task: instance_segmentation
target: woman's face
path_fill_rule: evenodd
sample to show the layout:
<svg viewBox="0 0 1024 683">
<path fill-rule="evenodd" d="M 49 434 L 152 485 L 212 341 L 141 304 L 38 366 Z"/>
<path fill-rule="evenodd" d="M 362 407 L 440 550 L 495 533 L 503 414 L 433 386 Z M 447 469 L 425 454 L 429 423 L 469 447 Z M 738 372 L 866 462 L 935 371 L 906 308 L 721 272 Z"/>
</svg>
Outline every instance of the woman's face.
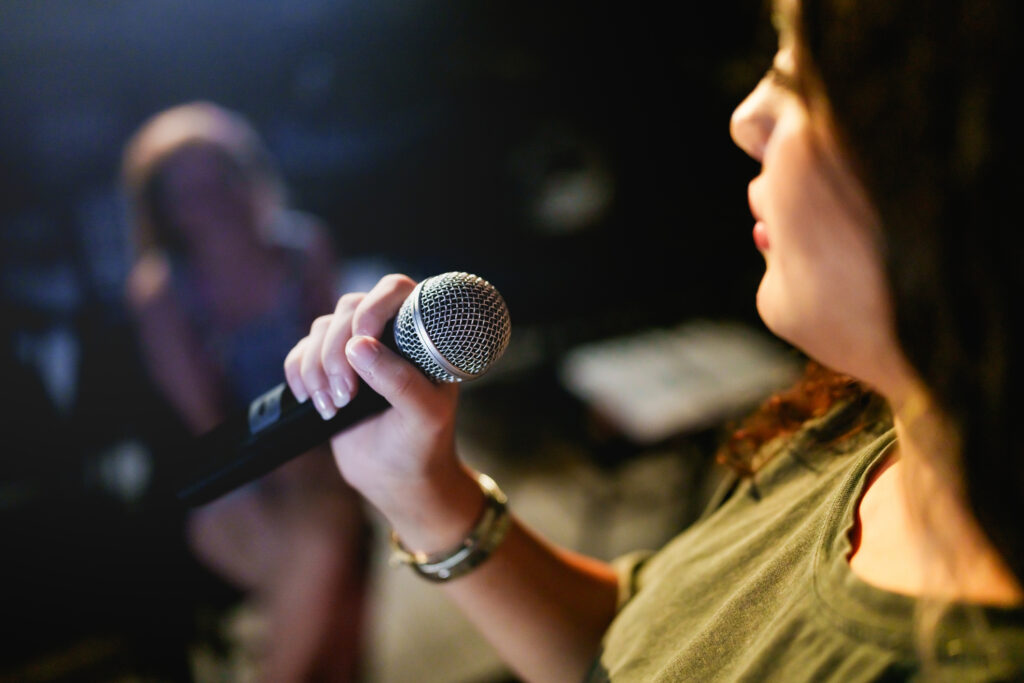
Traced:
<svg viewBox="0 0 1024 683">
<path fill-rule="evenodd" d="M 767 265 L 757 293 L 757 310 L 768 328 L 824 364 L 878 386 L 884 376 L 886 359 L 900 356 L 893 329 L 887 283 L 878 247 L 875 221 L 863 191 L 845 165 L 821 115 L 815 116 L 795 88 L 797 73 L 792 39 L 783 27 L 773 67 L 732 115 L 731 134 L 736 144 L 761 164 L 761 171 L 749 185 L 748 196 L 755 223 L 752 236 Z"/>
<path fill-rule="evenodd" d="M 238 171 L 231 167 L 216 151 L 200 146 L 191 146 L 176 152 L 161 170 L 163 201 L 170 220 L 187 242 L 195 248 L 211 248 L 222 242 L 229 246 L 240 240 L 252 240 L 254 215 L 250 191 Z"/>
</svg>

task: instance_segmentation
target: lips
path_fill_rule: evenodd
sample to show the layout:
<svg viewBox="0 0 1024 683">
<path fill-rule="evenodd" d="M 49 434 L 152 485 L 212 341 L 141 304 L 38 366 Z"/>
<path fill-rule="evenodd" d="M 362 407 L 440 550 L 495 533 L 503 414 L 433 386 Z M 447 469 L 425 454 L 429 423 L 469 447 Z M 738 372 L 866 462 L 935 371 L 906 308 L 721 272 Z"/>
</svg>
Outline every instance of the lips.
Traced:
<svg viewBox="0 0 1024 683">
<path fill-rule="evenodd" d="M 769 250 L 769 243 L 766 226 L 764 222 L 758 219 L 753 228 L 752 234 L 755 245 L 759 251 L 763 252 Z"/>
<path fill-rule="evenodd" d="M 754 197 L 754 181 L 748 185 L 748 203 L 750 207 L 752 215 L 755 220 L 755 224 L 753 228 L 752 234 L 755 245 L 759 251 L 765 252 L 769 247 L 769 241 L 767 231 L 767 227 L 758 210 Z"/>
</svg>

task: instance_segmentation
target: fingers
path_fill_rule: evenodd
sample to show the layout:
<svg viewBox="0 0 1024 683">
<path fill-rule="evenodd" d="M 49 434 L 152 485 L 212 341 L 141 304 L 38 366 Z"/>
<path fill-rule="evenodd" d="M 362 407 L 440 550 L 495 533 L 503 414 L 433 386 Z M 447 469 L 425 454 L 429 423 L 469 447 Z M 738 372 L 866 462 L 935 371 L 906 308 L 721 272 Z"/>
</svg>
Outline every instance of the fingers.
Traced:
<svg viewBox="0 0 1024 683">
<path fill-rule="evenodd" d="M 370 292 L 347 294 L 340 298 L 333 314 L 321 317 L 314 321 L 307 336 L 298 342 L 285 359 L 285 378 L 296 399 L 302 402 L 311 399 L 324 420 L 333 417 L 338 409 L 348 404 L 358 389 L 359 378 L 345 352 L 353 337 L 378 337 L 417 284 L 405 275 L 389 275 L 382 278 Z M 375 379 L 385 391 L 378 391 L 390 400 L 392 394 L 402 397 L 406 395 L 407 374 L 430 385 L 429 381 L 395 354 L 384 348 L 390 357 L 384 365 L 364 364 L 375 371 Z M 367 380 L 374 389 L 379 388 Z"/>
<path fill-rule="evenodd" d="M 299 341 L 291 350 L 286 357 L 284 364 L 284 368 L 286 381 L 295 398 L 301 403 L 305 402 L 310 397 L 302 381 L 300 373 L 301 361 L 308 344 L 308 336 Z"/>
<path fill-rule="evenodd" d="M 329 381 L 322 365 L 320 351 L 323 345 L 323 341 L 332 318 L 331 316 L 321 316 L 314 321 L 309 334 L 306 338 L 306 350 L 302 357 L 299 368 L 299 373 L 301 380 L 315 407 L 324 419 L 329 419 L 337 413 L 337 407 L 329 393 Z"/>
<path fill-rule="evenodd" d="M 348 361 L 369 387 L 385 398 L 403 416 L 425 427 L 436 423 L 443 416 L 438 414 L 438 410 L 443 410 L 450 402 L 438 401 L 438 392 L 455 393 L 457 387 L 448 384 L 436 385 L 414 366 L 373 337 L 358 335 L 350 339 L 345 349 Z"/>
<path fill-rule="evenodd" d="M 404 301 L 416 287 L 415 281 L 403 275 L 387 275 L 358 303 L 352 318 L 352 335 L 344 349 L 350 365 L 372 389 L 387 399 L 393 407 L 413 418 L 421 418 L 431 411 L 423 409 L 437 402 L 430 400 L 437 387 L 407 361 L 378 341 L 389 320 L 393 319 Z"/>
<path fill-rule="evenodd" d="M 328 419 L 351 400 L 357 385 L 356 376 L 344 358 L 344 345 L 350 336 L 352 315 L 364 294 L 345 294 L 340 298 L 333 315 L 324 316 L 314 321 L 309 334 L 293 347 L 286 358 L 284 366 L 286 381 L 298 401 L 303 403 L 312 396 L 315 407 L 324 419 Z"/>
<path fill-rule="evenodd" d="M 348 404 L 358 388 L 358 377 L 349 365 L 345 357 L 344 347 L 352 335 L 352 319 L 357 308 L 364 298 L 365 294 L 345 294 L 340 298 L 331 321 L 326 330 L 320 352 L 320 362 L 327 377 L 330 394 L 335 406 L 340 408 Z"/>
<path fill-rule="evenodd" d="M 360 303 L 353 316 L 352 327 L 353 336 L 367 336 L 378 338 L 389 320 L 395 316 L 404 301 L 417 285 L 413 280 L 403 275 L 386 275 L 378 283 L 365 297 Z"/>
</svg>

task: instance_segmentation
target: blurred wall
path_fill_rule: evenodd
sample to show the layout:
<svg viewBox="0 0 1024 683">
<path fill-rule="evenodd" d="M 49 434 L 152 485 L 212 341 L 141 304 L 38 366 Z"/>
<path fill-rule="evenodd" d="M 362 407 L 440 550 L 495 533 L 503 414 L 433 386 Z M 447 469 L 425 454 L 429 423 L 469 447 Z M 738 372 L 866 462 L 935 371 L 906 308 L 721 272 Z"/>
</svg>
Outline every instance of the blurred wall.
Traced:
<svg viewBox="0 0 1024 683">
<path fill-rule="evenodd" d="M 267 138 L 292 187 L 294 203 L 327 219 L 348 256 L 381 255 L 416 274 L 454 267 L 475 270 L 503 286 L 521 321 L 565 318 L 567 304 L 583 317 L 619 309 L 666 317 L 721 310 L 749 316 L 759 257 L 750 247 L 744 183 L 754 170 L 728 140 L 727 117 L 763 64 L 754 35 L 762 3 L 746 0 L 705 5 L 691 17 L 654 4 L 627 7 L 619 3 L 547 2 L 248 0 L 184 3 L 167 0 L 7 0 L 0 8 L 0 179 L 3 189 L 4 290 L 10 297 L 48 297 L 29 305 L 71 306 L 76 295 L 113 301 L 123 273 L 122 215 L 114 183 L 122 142 L 145 117 L 164 107 L 194 98 L 209 98 L 248 114 Z M 31 293 L 32 270 L 71 258 L 75 263 L 75 293 Z"/>
</svg>

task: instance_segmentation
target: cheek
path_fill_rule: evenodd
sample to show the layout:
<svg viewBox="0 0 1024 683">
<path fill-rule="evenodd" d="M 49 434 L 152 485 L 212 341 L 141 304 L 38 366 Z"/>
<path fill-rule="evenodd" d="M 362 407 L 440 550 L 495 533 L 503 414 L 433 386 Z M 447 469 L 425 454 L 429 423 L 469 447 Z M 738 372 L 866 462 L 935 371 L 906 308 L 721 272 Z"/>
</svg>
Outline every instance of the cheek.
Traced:
<svg viewBox="0 0 1024 683">
<path fill-rule="evenodd" d="M 771 247 L 767 256 L 767 267 L 757 294 L 757 308 L 766 326 L 776 334 L 824 361 L 840 349 L 847 353 L 862 340 L 869 330 L 879 330 L 888 324 L 888 308 L 884 275 L 871 228 L 841 200 L 832 179 L 827 180 L 818 170 L 812 150 L 795 145 L 777 150 L 787 152 L 779 173 L 766 178 L 766 191 L 773 193 L 772 213 L 769 217 Z"/>
</svg>

